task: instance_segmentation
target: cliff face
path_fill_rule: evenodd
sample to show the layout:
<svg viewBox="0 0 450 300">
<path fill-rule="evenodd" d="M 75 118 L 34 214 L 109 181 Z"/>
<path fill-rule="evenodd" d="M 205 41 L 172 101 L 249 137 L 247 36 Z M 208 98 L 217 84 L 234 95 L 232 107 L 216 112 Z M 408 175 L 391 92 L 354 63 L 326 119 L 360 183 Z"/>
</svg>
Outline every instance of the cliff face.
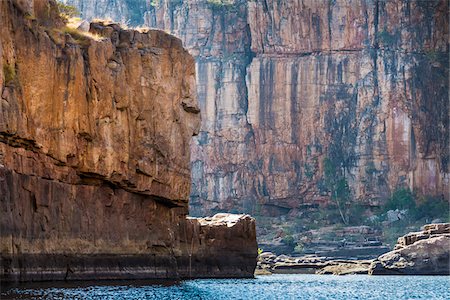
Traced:
<svg viewBox="0 0 450 300">
<path fill-rule="evenodd" d="M 200 117 L 196 96 L 194 59 L 182 48 L 180 39 L 158 30 L 143 31 L 123 30 L 116 24 L 92 23 L 89 34 L 65 27 L 52 1 L 1 1 L 0 84 L 2 88 L 0 107 L 0 201 L 2 216 L 0 220 L 2 280 L 108 279 L 115 278 L 174 278 L 187 276 L 192 273 L 194 277 L 219 276 L 253 276 L 256 254 L 255 223 L 250 217 L 243 217 L 235 219 L 234 235 L 227 234 L 227 228 L 211 226 L 195 232 L 189 231 L 201 221 L 186 218 L 190 188 L 190 139 L 199 131 Z M 193 244 L 203 252 L 201 242 L 205 233 L 212 240 L 219 231 L 218 242 L 232 244 L 233 235 L 246 239 L 248 248 L 240 252 L 232 252 L 235 262 L 227 265 L 227 272 L 220 272 L 229 254 L 224 247 L 216 257 L 213 250 L 209 262 L 204 255 L 186 265 L 187 257 L 191 257 Z"/>
<path fill-rule="evenodd" d="M 154 12 L 155 20 L 148 18 L 149 26 L 170 29 L 175 35 L 180 36 L 184 44 L 196 58 L 197 82 L 198 97 L 202 114 L 202 122 L 201 131 L 191 148 L 192 178 L 193 180 L 190 205 L 192 214 L 200 215 L 204 212 L 228 211 L 235 212 L 252 212 L 259 198 L 260 167 L 256 158 L 255 139 L 253 129 L 248 119 L 248 96 L 245 77 L 252 55 L 250 51 L 250 33 L 247 21 L 247 10 L 246 1 L 238 1 L 230 7 L 211 4 L 205 1 L 189 1 L 175 6 L 169 1 L 161 3 Z"/>
<path fill-rule="evenodd" d="M 144 17 L 145 13 L 153 2 L 157 4 L 158 0 L 123 0 L 119 1 L 115 0 L 98 0 L 94 1 L 76 0 L 63 0 L 62 3 L 69 3 L 78 8 L 80 12 L 83 12 L 83 17 L 90 20 L 101 17 L 102 18 L 111 19 L 117 22 L 124 24 L 133 26 L 140 25 L 144 22 Z"/>
<path fill-rule="evenodd" d="M 295 216 L 302 207 L 329 202 L 331 198 L 342 199 L 350 197 L 365 205 L 379 205 L 398 187 L 409 187 L 421 194 L 448 197 L 449 180 L 448 45 L 448 0 L 421 1 L 368 1 L 352 0 L 320 1 L 253 1 L 233 0 L 215 4 L 209 0 L 192 1 L 159 1 L 158 5 L 146 7 L 145 24 L 169 30 L 181 38 L 184 44 L 196 58 L 199 103 L 203 113 L 202 128 L 192 148 L 193 183 L 191 196 L 193 212 L 197 214 L 214 211 L 246 211 L 271 215 L 290 214 Z"/>
<path fill-rule="evenodd" d="M 256 136 L 257 153 L 268 154 L 262 169 L 269 193 L 268 204 L 293 208 L 326 198 L 340 187 L 331 178 L 341 178 L 347 183 L 354 198 L 370 205 L 377 204 L 398 186 L 407 186 L 423 194 L 446 195 L 449 186 L 448 159 L 449 128 L 448 123 L 448 3 L 444 1 L 415 2 L 393 1 L 293 1 L 283 2 L 269 1 L 268 7 L 259 2 L 249 4 L 249 21 L 252 39 L 252 50 L 257 54 L 248 69 L 247 80 L 249 103 L 248 117 Z"/>
</svg>

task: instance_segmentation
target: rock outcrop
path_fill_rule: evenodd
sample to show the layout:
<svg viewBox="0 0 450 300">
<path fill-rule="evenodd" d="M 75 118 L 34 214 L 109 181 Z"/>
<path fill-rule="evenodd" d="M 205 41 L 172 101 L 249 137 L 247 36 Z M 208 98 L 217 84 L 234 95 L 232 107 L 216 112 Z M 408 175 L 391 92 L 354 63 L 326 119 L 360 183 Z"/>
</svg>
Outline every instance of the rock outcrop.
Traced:
<svg viewBox="0 0 450 300">
<path fill-rule="evenodd" d="M 194 58 L 182 47 L 180 39 L 158 30 L 125 30 L 113 23 L 98 22 L 90 24 L 90 32 L 86 33 L 64 26 L 53 0 L 0 0 L 0 84 L 1 88 L 0 111 L 0 191 L 1 281 L 101 279 L 126 278 L 235 277 L 251 277 L 256 263 L 257 250 L 254 220 L 247 216 L 226 216 L 234 226 L 223 226 L 220 221 L 204 225 L 204 220 L 187 219 L 190 188 L 190 139 L 199 131 L 200 117 L 196 94 Z M 241 248 L 235 248 L 235 240 Z"/>
<path fill-rule="evenodd" d="M 207 218 L 187 218 L 186 228 L 181 231 L 181 242 L 185 245 L 186 249 L 183 253 L 188 253 L 179 264 L 184 267 L 178 270 L 185 278 L 211 277 L 220 278 L 243 277 L 252 277 L 256 266 L 255 251 L 257 247 L 256 241 L 255 220 L 248 215 L 238 215 L 221 213 Z M 183 236 L 183 230 L 188 234 Z"/>
<path fill-rule="evenodd" d="M 421 232 L 413 232 L 399 238 L 395 250 L 382 255 L 370 265 L 369 274 L 376 275 L 450 275 L 450 223 L 435 224 L 425 225 Z"/>
<path fill-rule="evenodd" d="M 414 1 L 387 0 L 285 1 L 247 1 L 241 0 L 219 1 L 198 0 L 192 1 L 171 1 L 161 0 L 144 8 L 144 24 L 166 29 L 181 37 L 185 46 L 196 58 L 199 100 L 203 115 L 202 128 L 192 148 L 193 185 L 191 197 L 193 212 L 199 214 L 223 210 L 260 213 L 273 216 L 293 214 L 304 207 L 328 202 L 336 187 L 328 178 L 336 178 L 348 184 L 353 199 L 367 206 L 379 205 L 399 186 L 406 186 L 421 194 L 448 197 L 449 180 L 448 33 L 448 0 Z M 92 12 L 93 0 L 66 0 L 77 5 L 85 17 L 107 15 L 119 19 L 122 10 L 112 10 L 106 14 L 99 10 Z M 125 5 L 126 1 L 107 1 Z M 137 10 L 141 22 L 142 7 Z"/>
<path fill-rule="evenodd" d="M 361 274 L 367 274 L 372 261 L 373 260 L 342 260 L 331 257 L 327 257 L 312 255 L 308 255 L 297 257 L 293 257 L 282 255 L 277 256 L 270 252 L 264 252 L 258 256 L 258 262 L 255 274 L 259 275 L 280 274 L 327 274 L 338 275 Z"/>
<path fill-rule="evenodd" d="M 328 265 L 318 270 L 315 274 L 326 275 L 347 275 L 364 274 L 368 274 L 368 271 L 372 262 L 373 261 L 362 261 L 356 260 L 358 261 L 349 261 L 337 262 Z"/>
<path fill-rule="evenodd" d="M 377 258 L 372 260 L 348 260 L 336 259 L 332 257 L 309 255 L 297 257 L 293 257 L 282 255 L 277 256 L 270 252 L 264 252 L 258 256 L 258 261 L 256 270 L 256 274 L 264 275 L 275 273 L 307 273 L 341 275 L 358 274 L 381 275 L 450 275 L 450 223 L 426 224 L 421 232 L 413 232 L 399 238 L 394 250 L 383 254 Z"/>
</svg>

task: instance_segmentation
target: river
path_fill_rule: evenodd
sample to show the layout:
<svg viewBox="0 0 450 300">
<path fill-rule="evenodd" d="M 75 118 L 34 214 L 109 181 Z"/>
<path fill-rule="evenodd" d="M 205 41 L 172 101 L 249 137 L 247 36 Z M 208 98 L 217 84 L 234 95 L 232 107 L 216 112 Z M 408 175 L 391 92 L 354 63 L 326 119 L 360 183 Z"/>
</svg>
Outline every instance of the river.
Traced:
<svg viewBox="0 0 450 300">
<path fill-rule="evenodd" d="M 378 276 L 358 275 L 342 276 L 282 274 L 278 275 L 258 276 L 254 279 L 203 279 L 179 281 L 134 281 L 88 282 L 61 283 L 55 282 L 26 284 L 17 286 L 2 286 L 1 299 L 98 299 L 232 299 L 354 299 L 450 299 L 450 276 Z"/>
</svg>

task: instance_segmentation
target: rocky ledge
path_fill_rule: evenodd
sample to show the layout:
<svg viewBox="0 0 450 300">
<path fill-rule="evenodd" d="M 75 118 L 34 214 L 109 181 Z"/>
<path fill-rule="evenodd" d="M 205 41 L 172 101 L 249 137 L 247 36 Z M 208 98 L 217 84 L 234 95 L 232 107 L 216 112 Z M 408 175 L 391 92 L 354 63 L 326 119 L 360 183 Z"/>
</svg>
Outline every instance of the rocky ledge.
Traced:
<svg viewBox="0 0 450 300">
<path fill-rule="evenodd" d="M 376 275 L 450 275 L 450 223 L 441 223 L 439 224 L 433 224 L 425 225 L 422 231 L 418 232 L 413 232 L 399 238 L 394 250 L 382 255 L 372 263 L 369 270 L 369 274 Z"/>
<path fill-rule="evenodd" d="M 271 274 L 289 274 L 293 273 L 298 274 L 332 274 L 336 275 L 353 274 L 367 274 L 370 265 L 373 260 L 353 260 L 337 259 L 332 257 L 328 257 L 312 255 L 307 255 L 299 257 L 293 257 L 282 255 L 277 256 L 270 252 L 265 252 L 259 255 L 259 260 L 257 265 L 256 274 L 258 275 Z"/>
<path fill-rule="evenodd" d="M 308 273 L 342 275 L 353 274 L 388 275 L 450 275 L 450 223 L 426 224 L 421 232 L 413 232 L 399 238 L 394 250 L 381 255 L 377 258 L 373 260 L 342 260 L 329 257 L 325 257 L 313 255 L 308 255 L 300 257 L 292 257 L 284 255 L 277 256 L 270 252 L 265 252 L 259 255 L 257 265 L 256 274 L 289 273 Z"/>
</svg>

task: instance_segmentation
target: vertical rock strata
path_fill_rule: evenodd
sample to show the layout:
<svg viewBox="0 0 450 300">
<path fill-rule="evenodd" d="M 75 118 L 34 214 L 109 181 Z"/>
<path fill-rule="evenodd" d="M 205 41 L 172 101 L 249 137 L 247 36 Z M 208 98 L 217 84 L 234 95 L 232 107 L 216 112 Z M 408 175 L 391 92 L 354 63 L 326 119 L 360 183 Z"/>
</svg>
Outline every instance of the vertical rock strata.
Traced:
<svg viewBox="0 0 450 300">
<path fill-rule="evenodd" d="M 256 263 L 256 241 L 254 220 L 247 216 L 220 216 L 205 225 L 202 219 L 186 219 L 190 189 L 190 139 L 199 132 L 200 118 L 196 92 L 194 59 L 183 48 L 179 39 L 158 30 L 141 31 L 125 30 L 113 23 L 92 22 L 89 34 L 64 27 L 53 1 L 36 0 L 32 1 L 9 0 L 0 2 L 0 84 L 1 88 L 0 111 L 0 236 L 1 264 L 0 277 L 1 281 L 138 278 L 221 277 L 251 277 Z M 240 249 L 235 248 L 235 241 L 239 241 Z"/>
<path fill-rule="evenodd" d="M 169 30 L 182 38 L 184 44 L 196 58 L 199 100 L 204 116 L 201 130 L 192 149 L 193 185 L 191 197 L 193 212 L 201 214 L 223 210 L 252 212 L 272 215 L 293 214 L 303 207 L 328 202 L 332 193 L 325 177 L 343 178 L 350 188 L 352 198 L 364 205 L 380 205 L 397 187 L 408 187 L 424 195 L 448 197 L 449 182 L 448 29 L 448 0 L 416 1 L 373 1 L 350 0 L 319 1 L 309 0 L 275 1 L 224 1 L 220 4 L 205 0 L 191 1 L 161 1 L 145 13 L 147 25 Z"/>
<path fill-rule="evenodd" d="M 269 203 L 295 207 L 303 202 L 318 200 L 325 194 L 321 187 L 325 178 L 324 163 L 325 159 L 343 174 L 351 187 L 354 198 L 375 205 L 397 186 L 407 186 L 423 194 L 446 195 L 449 187 L 448 154 L 449 133 L 448 118 L 448 1 L 411 2 L 397 1 L 270 1 L 267 7 L 259 2 L 249 4 L 249 22 L 252 33 L 252 50 L 257 54 L 250 67 L 247 76 L 249 91 L 249 120 L 254 129 L 262 153 L 272 154 L 273 166 L 283 166 L 274 172 L 270 172 L 270 159 L 266 164 L 269 171 L 265 177 L 269 191 L 276 191 L 275 197 L 269 197 Z M 293 184 L 289 160 L 299 167 L 300 180 Z M 278 151 L 279 146 L 289 152 Z"/>
<path fill-rule="evenodd" d="M 259 167 L 256 158 L 254 133 L 248 119 L 248 95 L 245 79 L 248 66 L 252 60 L 250 29 L 247 23 L 247 1 L 235 1 L 230 5 L 213 4 L 207 1 L 161 1 L 159 5 L 152 9 L 146 16 L 147 25 L 169 30 L 182 39 L 185 46 L 196 59 L 197 83 L 198 97 L 202 114 L 202 126 L 198 137 L 192 146 L 191 157 L 193 180 L 190 205 L 192 214 L 200 215 L 204 212 L 228 211 L 233 212 L 251 212 L 258 198 L 254 187 L 258 185 Z"/>
</svg>

